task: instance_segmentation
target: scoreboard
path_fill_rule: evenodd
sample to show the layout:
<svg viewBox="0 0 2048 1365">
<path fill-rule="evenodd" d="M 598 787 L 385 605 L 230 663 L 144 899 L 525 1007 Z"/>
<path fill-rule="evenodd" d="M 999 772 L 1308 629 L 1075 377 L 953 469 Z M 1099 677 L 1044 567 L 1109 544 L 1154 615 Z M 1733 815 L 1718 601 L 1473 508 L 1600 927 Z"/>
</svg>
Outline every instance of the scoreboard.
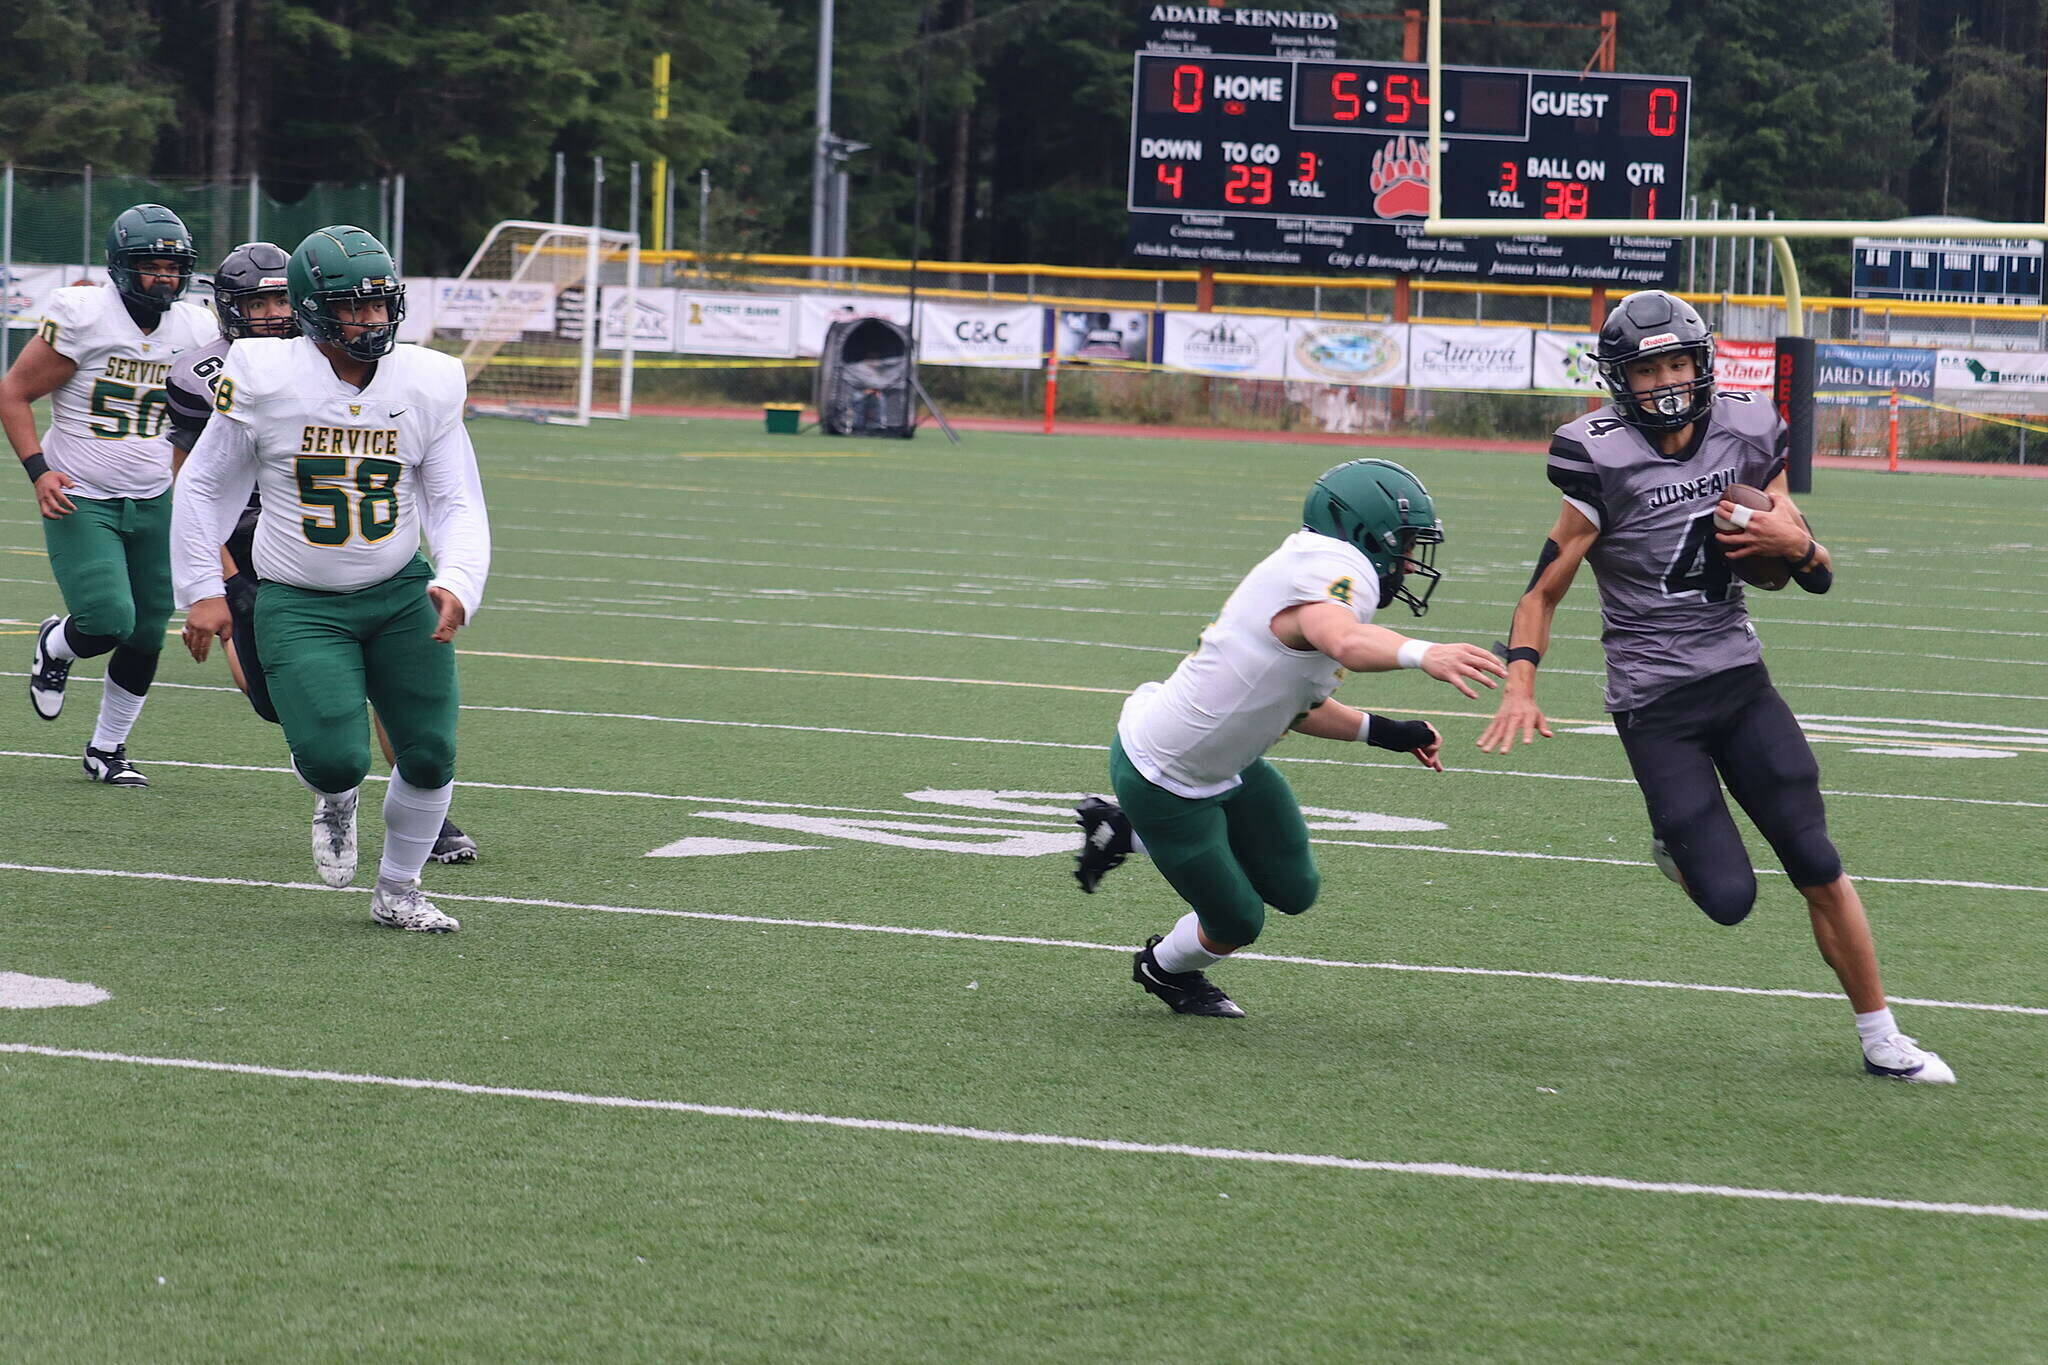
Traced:
<svg viewBox="0 0 2048 1365">
<path fill-rule="evenodd" d="M 1339 60 L 1324 47 L 1298 46 L 1272 37 L 1273 53 L 1224 52 L 1158 26 L 1135 58 L 1128 200 L 1132 255 L 1151 261 L 1218 266 L 1265 265 L 1456 276 L 1524 283 L 1615 284 L 1633 288 L 1675 283 L 1678 254 L 1670 238 L 1432 238 L 1421 233 L 1428 208 L 1428 128 L 1431 103 L 1439 106 L 1443 216 L 1515 219 L 1670 218 L 1682 217 L 1691 94 L 1688 78 L 1468 67 L 1441 67 L 1442 90 L 1431 90 L 1424 65 Z"/>
</svg>

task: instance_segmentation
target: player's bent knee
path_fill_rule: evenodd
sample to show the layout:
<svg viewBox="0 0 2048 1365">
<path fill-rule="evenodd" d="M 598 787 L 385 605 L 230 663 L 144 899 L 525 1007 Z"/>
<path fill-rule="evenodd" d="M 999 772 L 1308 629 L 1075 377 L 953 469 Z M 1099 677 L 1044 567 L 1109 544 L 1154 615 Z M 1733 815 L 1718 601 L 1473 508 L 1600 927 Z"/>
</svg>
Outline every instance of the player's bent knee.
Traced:
<svg viewBox="0 0 2048 1365">
<path fill-rule="evenodd" d="M 119 642 L 127 642 L 135 635 L 137 622 L 132 600 L 111 594 L 81 603 L 70 615 L 79 633 L 97 637 L 107 637 Z"/>
<path fill-rule="evenodd" d="M 1303 873 L 1292 876 L 1276 885 L 1266 888 L 1266 902 L 1276 910 L 1287 915 L 1299 915 L 1311 908 L 1318 898 L 1321 886 L 1320 872 L 1311 868 Z"/>
<path fill-rule="evenodd" d="M 1264 916 L 1263 906 L 1250 909 L 1240 908 L 1224 910 L 1209 908 L 1197 908 L 1197 915 L 1204 936 L 1213 943 L 1230 945 L 1234 949 L 1241 949 L 1255 942 L 1263 928 Z"/>
<path fill-rule="evenodd" d="M 366 745 L 353 748 L 338 745 L 329 747 L 309 746 L 294 749 L 294 762 L 300 773 L 308 783 L 323 792 L 337 794 L 352 790 L 361 785 L 369 770 L 369 753 Z"/>
<path fill-rule="evenodd" d="M 410 742 L 396 753 L 394 767 L 407 783 L 420 789 L 438 789 L 454 781 L 455 749 L 451 736 Z"/>
<path fill-rule="evenodd" d="M 1844 869 L 1838 850 L 1824 833 L 1802 836 L 1786 853 L 1784 860 L 1788 877 L 1794 886 L 1803 890 L 1831 885 L 1841 878 Z"/>
<path fill-rule="evenodd" d="M 1696 883 L 1688 876 L 1688 891 L 1697 906 L 1716 923 L 1725 926 L 1734 926 L 1747 917 L 1754 906 L 1757 894 L 1757 884 L 1754 874 L 1745 869 L 1742 876 L 1722 875 L 1709 876 Z"/>
</svg>

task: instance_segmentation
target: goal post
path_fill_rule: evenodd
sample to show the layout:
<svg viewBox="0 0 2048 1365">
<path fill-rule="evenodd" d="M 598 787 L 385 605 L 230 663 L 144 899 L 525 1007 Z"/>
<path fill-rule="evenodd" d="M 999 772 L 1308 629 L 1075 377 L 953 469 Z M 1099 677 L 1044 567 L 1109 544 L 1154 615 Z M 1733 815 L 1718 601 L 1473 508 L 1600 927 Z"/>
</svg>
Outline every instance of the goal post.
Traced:
<svg viewBox="0 0 2048 1365">
<path fill-rule="evenodd" d="M 611 228 L 511 219 L 494 226 L 437 305 L 429 344 L 459 356 L 468 382 L 472 413 L 585 426 L 594 418 L 625 418 L 631 414 L 639 253 L 639 235 Z"/>
</svg>

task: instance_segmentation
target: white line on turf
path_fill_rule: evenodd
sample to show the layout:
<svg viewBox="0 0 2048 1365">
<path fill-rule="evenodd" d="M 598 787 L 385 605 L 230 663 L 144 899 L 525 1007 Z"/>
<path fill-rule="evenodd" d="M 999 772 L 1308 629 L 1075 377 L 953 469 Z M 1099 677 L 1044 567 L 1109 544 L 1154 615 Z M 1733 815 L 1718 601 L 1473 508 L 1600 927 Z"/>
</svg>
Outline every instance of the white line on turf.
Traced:
<svg viewBox="0 0 2048 1365">
<path fill-rule="evenodd" d="M 2027 1222 L 2048 1221 L 2048 1209 L 1999 1204 L 1989 1205 L 1669 1181 L 1544 1171 L 1517 1171 L 1444 1162 L 1410 1162 L 1354 1158 L 1335 1155 L 1148 1142 L 815 1113 L 428 1079 L 60 1048 L 20 1043 L 0 1043 L 0 1053 L 197 1072 L 535 1101 L 587 1107 L 664 1112 L 805 1126 L 954 1139 L 1013 1146 L 1066 1148 L 1126 1155 L 1184 1157 L 1206 1162 L 1224 1161 L 1653 1194 L 1680 1195 L 1993 1218 Z"/>
<path fill-rule="evenodd" d="M 449 892 L 436 888 L 432 897 L 457 902 L 765 926 L 1127 954 L 1136 947 L 1090 941 L 833 920 L 821 920 Z M 1523 980 L 1845 1003 L 1845 995 L 1788 988 L 1766 988 L 1515 969 L 1390 962 L 1363 962 L 1241 951 L 1232 959 L 1327 968 Z M 315 883 L 0 862 L 0 870 L 37 874 L 240 887 L 335 894 L 334 889 Z M 1932 1008 L 2048 1018 L 2048 1007 L 1891 996 L 1892 1003 Z M 339 894 L 367 895 L 368 888 L 344 887 Z"/>
</svg>

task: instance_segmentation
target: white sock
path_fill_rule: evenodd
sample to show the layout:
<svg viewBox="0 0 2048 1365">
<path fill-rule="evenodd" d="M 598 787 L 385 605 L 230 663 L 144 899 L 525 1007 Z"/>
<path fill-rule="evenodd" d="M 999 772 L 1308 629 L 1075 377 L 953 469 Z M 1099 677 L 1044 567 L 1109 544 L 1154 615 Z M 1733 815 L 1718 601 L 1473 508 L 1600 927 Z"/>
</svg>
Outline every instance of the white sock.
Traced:
<svg viewBox="0 0 2048 1365">
<path fill-rule="evenodd" d="M 104 751 L 111 751 L 124 743 L 144 706 L 145 696 L 132 693 L 110 680 L 104 680 L 96 726 L 91 739 L 91 747 Z"/>
<path fill-rule="evenodd" d="M 421 789 L 408 784 L 395 771 L 391 774 L 383 809 L 386 831 L 378 878 L 379 884 L 393 890 L 416 881 L 433 848 L 452 802 L 453 782 L 436 789 Z"/>
<path fill-rule="evenodd" d="M 1202 946 L 1199 936 L 1199 922 L 1196 913 L 1188 912 L 1153 950 L 1155 960 L 1163 971 L 1174 973 L 1202 970 L 1220 960 L 1222 955 L 1212 953 Z"/>
<path fill-rule="evenodd" d="M 1854 1020 L 1861 1042 L 1867 1045 L 1899 1031 L 1889 1006 L 1871 1012 L 1854 1014 Z"/>
<path fill-rule="evenodd" d="M 78 657 L 69 646 L 66 632 L 70 619 L 67 615 L 49 635 L 45 647 L 45 654 L 49 659 L 64 661 L 75 661 Z"/>
</svg>

